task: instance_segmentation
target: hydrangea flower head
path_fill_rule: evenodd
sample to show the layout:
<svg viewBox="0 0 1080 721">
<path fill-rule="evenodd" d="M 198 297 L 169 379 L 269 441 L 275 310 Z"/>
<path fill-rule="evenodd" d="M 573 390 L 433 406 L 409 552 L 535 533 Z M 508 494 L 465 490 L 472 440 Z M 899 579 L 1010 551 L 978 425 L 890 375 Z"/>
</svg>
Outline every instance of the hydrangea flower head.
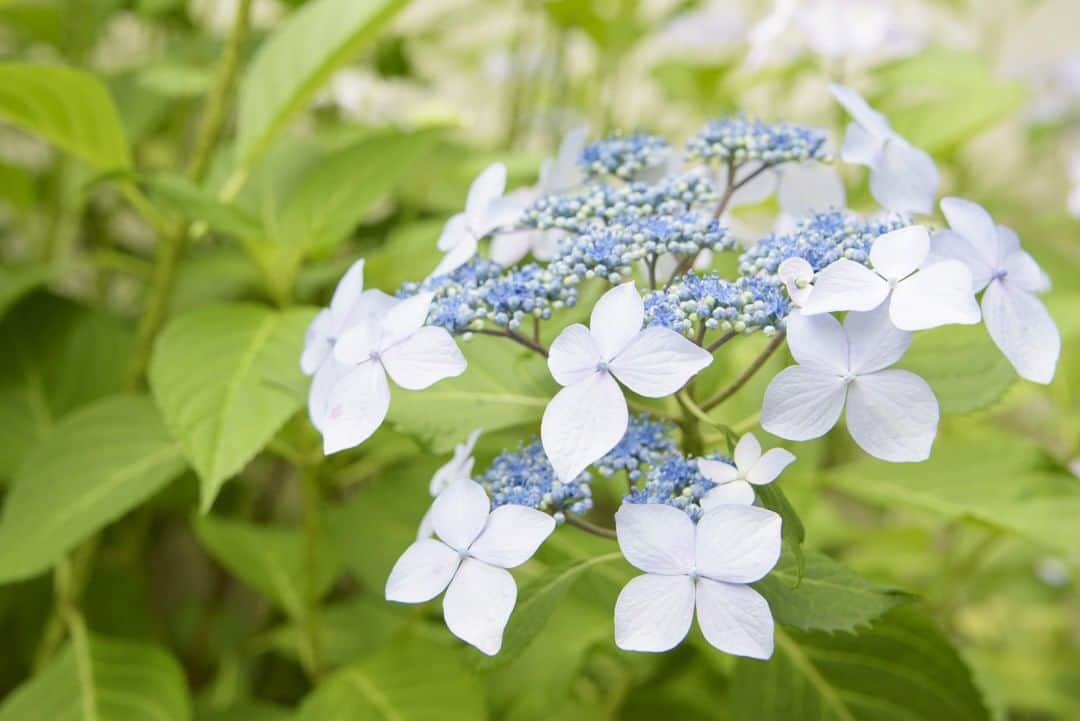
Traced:
<svg viewBox="0 0 1080 721">
<path fill-rule="evenodd" d="M 641 132 L 637 132 L 630 135 L 615 135 L 589 144 L 582 151 L 579 162 L 582 169 L 591 177 L 610 176 L 628 181 L 638 179 L 647 171 L 660 167 L 662 171 L 673 155 L 673 150 L 667 141 L 661 137 Z"/>
</svg>

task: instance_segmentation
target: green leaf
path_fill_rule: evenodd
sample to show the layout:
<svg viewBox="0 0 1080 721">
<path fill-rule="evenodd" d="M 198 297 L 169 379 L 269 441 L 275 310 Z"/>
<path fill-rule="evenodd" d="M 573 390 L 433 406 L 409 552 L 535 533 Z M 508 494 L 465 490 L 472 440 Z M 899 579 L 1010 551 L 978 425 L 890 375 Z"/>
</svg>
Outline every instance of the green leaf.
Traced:
<svg viewBox="0 0 1080 721">
<path fill-rule="evenodd" d="M 758 721 L 792 721 L 806 719 L 833 721 L 990 721 L 991 716 L 962 659 L 932 622 L 910 609 L 896 609 L 859 635 L 796 632 L 777 629 L 775 654 L 768 662 L 738 659 L 731 685 L 731 711 L 734 718 Z"/>
<path fill-rule="evenodd" d="M 189 721 L 191 714 L 186 684 L 182 669 L 173 657 L 160 647 L 147 643 L 90 636 L 86 649 L 69 645 L 42 671 L 14 691 L 0 707 L 0 721 L 149 721 Z"/>
<path fill-rule="evenodd" d="M 938 399 L 942 411 L 946 413 L 967 413 L 987 407 L 1000 400 L 1018 378 L 1009 362 L 995 345 L 983 325 L 972 326 L 951 326 L 914 334 L 912 345 L 899 366 L 920 375 L 930 384 Z"/>
<path fill-rule="evenodd" d="M 553 384 L 543 359 L 506 339 L 478 336 L 461 346 L 468 361 L 467 371 L 459 377 L 442 381 L 420 393 L 395 389 L 388 418 L 398 430 L 415 435 L 434 452 L 446 452 L 475 428 L 484 428 L 486 432 L 522 425 L 538 424 L 543 411 L 554 392 Z"/>
<path fill-rule="evenodd" d="M 800 578 L 804 569 L 804 557 L 802 546 L 805 539 L 805 528 L 799 516 L 777 483 L 755 486 L 756 494 L 763 507 L 770 509 L 782 517 L 782 538 L 786 541 L 785 546 L 792 553 L 796 563 L 796 572 Z"/>
<path fill-rule="evenodd" d="M 131 333 L 125 325 L 109 316 L 45 294 L 36 294 L 19 303 L 0 323 L 0 387 L 0 478 L 10 478 L 15 474 L 22 459 L 64 414 L 77 407 L 122 389 L 126 362 L 131 344 Z"/>
<path fill-rule="evenodd" d="M 146 177 L 144 181 L 150 190 L 152 196 L 162 207 L 177 213 L 188 220 L 202 222 L 214 230 L 242 239 L 256 236 L 263 232 L 259 219 L 240 207 L 222 202 L 204 189 L 181 176 L 165 174 Z"/>
<path fill-rule="evenodd" d="M 201 543 L 215 559 L 231 573 L 253 589 L 272 601 L 293 619 L 306 618 L 308 574 L 312 573 L 311 583 L 317 596 L 321 596 L 334 581 L 339 568 L 333 547 L 322 534 L 317 538 L 314 553 L 317 564 L 314 568 L 309 562 L 309 549 L 304 534 L 297 530 L 269 527 L 219 519 L 209 516 L 200 516 L 195 519 L 194 530 Z"/>
<path fill-rule="evenodd" d="M 520 655 L 544 629 L 559 603 L 574 584 L 586 571 L 597 565 L 622 559 L 622 553 L 615 552 L 565 564 L 548 570 L 522 587 L 518 595 L 518 601 L 504 634 L 502 647 L 498 655 L 486 661 L 485 665 L 504 665 Z"/>
<path fill-rule="evenodd" d="M 178 439 L 201 480 L 201 508 L 208 511 L 224 481 L 239 472 L 303 403 L 302 394 L 296 393 L 305 383 L 298 366 L 305 329 L 314 314 L 310 309 L 295 309 L 281 312 L 250 304 L 220 304 L 196 309 L 171 321 L 155 343 L 149 371 L 150 385 L 172 434 Z"/>
<path fill-rule="evenodd" d="M 352 0 L 315 0 L 306 4 L 280 25 L 260 48 L 243 79 L 239 96 L 237 154 L 241 167 L 250 167 L 291 118 L 304 107 L 334 71 L 354 57 L 358 50 L 372 39 L 387 22 L 407 4 L 407 0 L 370 0 L 363 2 Z"/>
<path fill-rule="evenodd" d="M 122 395 L 102 399 L 65 417 L 42 442 L 33 448 L 24 461 L 6 501 L 0 523 L 0 581 L 25 578 L 45 570 L 86 537 L 143 502 L 181 472 L 185 464 L 178 444 L 170 438 L 155 407 L 148 397 Z"/>
<path fill-rule="evenodd" d="M 55 272 L 51 265 L 40 264 L 42 265 L 18 266 L 10 267 L 0 266 L 0 317 L 6 314 L 10 308 L 14 305 L 24 296 L 36 288 L 50 281 Z"/>
<path fill-rule="evenodd" d="M 296 721 L 483 721 L 488 718 L 482 689 L 477 678 L 467 673 L 462 667 L 462 656 L 454 649 L 417 639 L 410 639 L 390 646 L 369 658 L 339 670 L 322 682 L 300 707 Z"/>
<path fill-rule="evenodd" d="M 93 75 L 84 71 L 58 66 L 21 63 L 2 63 L 0 67 L 0 118 L 28 132 L 36 134 L 87 162 L 101 172 L 131 169 L 131 156 L 124 130 L 113 102 L 104 84 Z"/>
<path fill-rule="evenodd" d="M 766 578 L 754 586 L 768 601 L 775 620 L 783 625 L 806 631 L 841 631 L 854 632 L 856 628 L 870 623 L 894 607 L 907 601 L 910 597 L 903 593 L 881 587 L 864 579 L 843 565 L 818 552 L 806 551 L 804 568 L 800 575 L 797 558 L 786 548 L 777 566 Z"/>
<path fill-rule="evenodd" d="M 412 612 L 408 606 L 388 602 L 381 596 L 369 594 L 343 602 L 331 604 L 320 608 L 315 629 L 322 662 L 332 667 L 343 665 L 368 655 L 391 640 L 411 618 Z M 276 650 L 286 656 L 299 659 L 303 657 L 309 631 L 299 623 L 293 623 L 273 630 L 265 636 L 266 641 Z"/>
</svg>

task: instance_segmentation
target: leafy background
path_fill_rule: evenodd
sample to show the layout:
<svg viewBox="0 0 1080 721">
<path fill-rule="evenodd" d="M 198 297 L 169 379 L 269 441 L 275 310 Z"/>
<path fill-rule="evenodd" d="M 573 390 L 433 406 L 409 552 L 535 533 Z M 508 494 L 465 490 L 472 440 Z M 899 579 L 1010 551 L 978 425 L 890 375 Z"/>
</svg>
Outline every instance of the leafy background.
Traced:
<svg viewBox="0 0 1080 721">
<path fill-rule="evenodd" d="M 1080 225 L 1066 210 L 1066 153 L 1080 146 L 1080 87 L 1065 73 L 1080 16 L 1071 0 L 897 3 L 923 40 L 913 53 L 832 64 L 800 51 L 756 71 L 743 65 L 749 21 L 766 13 L 765 3 L 718 3 L 704 41 L 671 22 L 704 3 L 625 0 L 435 1 L 0 0 L 0 613 L 0 719 L 142 720 L 591 719 L 1074 719 L 1080 717 L 1079 517 Z M 428 504 L 427 481 L 453 444 L 483 425 L 477 468 L 533 431 L 553 386 L 542 365 L 487 337 L 465 344 L 471 372 L 420 394 L 396 394 L 389 424 L 360 449 L 324 460 L 302 409 L 306 382 L 297 368 L 303 329 L 352 259 L 365 255 L 369 285 L 391 290 L 435 266 L 434 240 L 445 218 L 460 207 L 471 175 L 498 157 L 509 164 L 514 184 L 528 183 L 565 130 L 585 120 L 595 132 L 641 126 L 683 138 L 705 118 L 739 109 L 841 129 L 843 120 L 823 89 L 831 78 L 857 85 L 942 166 L 944 191 L 976 199 L 1017 232 L 1055 281 L 1048 302 L 1066 341 L 1057 379 L 1047 388 L 1018 383 L 981 328 L 922 333 L 904 363 L 931 381 L 946 413 L 931 461 L 908 467 L 866 459 L 841 432 L 796 448 L 799 459 L 780 484 L 806 529 L 802 549 L 793 537 L 777 570 L 760 584 L 782 626 L 772 662 L 737 661 L 712 651 L 694 632 L 686 645 L 662 657 L 619 653 L 610 638 L 612 600 L 632 571 L 605 541 L 563 528 L 517 576 L 522 593 L 501 655 L 492 661 L 460 646 L 441 626 L 438 608 L 384 604 L 381 586 Z M 726 351 L 701 383 L 722 382 L 754 356 L 761 342 L 748 339 Z M 724 407 L 725 423 L 752 422 L 769 372 Z M 767 201 L 736 216 L 743 233 L 766 229 L 776 206 Z M 863 174 L 845 168 L 853 207 L 871 208 Z M 598 506 L 611 510 L 616 490 L 597 484 Z M 230 32 L 238 6 L 250 10 L 250 23 Z"/>
</svg>

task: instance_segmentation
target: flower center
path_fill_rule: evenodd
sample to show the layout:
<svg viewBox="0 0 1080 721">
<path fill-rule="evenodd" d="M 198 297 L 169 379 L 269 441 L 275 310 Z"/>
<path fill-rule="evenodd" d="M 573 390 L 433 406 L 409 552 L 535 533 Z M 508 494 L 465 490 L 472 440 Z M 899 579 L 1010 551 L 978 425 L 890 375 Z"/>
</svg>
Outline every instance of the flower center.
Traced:
<svg viewBox="0 0 1080 721">
<path fill-rule="evenodd" d="M 856 378 L 856 374 L 849 370 L 841 377 L 844 385 L 848 385 L 853 382 Z"/>
<path fill-rule="evenodd" d="M 369 354 L 369 360 L 375 361 L 377 362 L 381 360 L 381 355 L 378 350 L 372 350 Z"/>
<path fill-rule="evenodd" d="M 991 276 L 991 280 L 1001 281 L 1007 276 L 1008 272 L 1005 268 L 999 268 L 994 270 Z"/>
<path fill-rule="evenodd" d="M 688 575 L 691 580 L 696 582 L 702 575 L 695 565 L 689 570 Z"/>
<path fill-rule="evenodd" d="M 609 371 L 609 365 L 607 361 L 600 360 L 596 365 L 596 370 L 599 372 L 605 373 Z"/>
<path fill-rule="evenodd" d="M 468 549 L 457 549 L 457 553 L 460 560 L 463 561 L 469 558 L 469 554 Z"/>
</svg>

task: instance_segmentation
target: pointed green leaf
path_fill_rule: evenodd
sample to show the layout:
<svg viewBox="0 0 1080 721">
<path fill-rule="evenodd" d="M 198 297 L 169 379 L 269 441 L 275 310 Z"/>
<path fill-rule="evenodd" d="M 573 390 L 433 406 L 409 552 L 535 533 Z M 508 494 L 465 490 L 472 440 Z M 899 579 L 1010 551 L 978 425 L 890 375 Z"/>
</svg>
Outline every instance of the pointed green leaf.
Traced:
<svg viewBox="0 0 1080 721">
<path fill-rule="evenodd" d="M 249 167 L 293 116 L 305 106 L 334 71 L 352 59 L 361 47 L 372 40 L 382 27 L 407 4 L 407 0 L 315 0 L 306 4 L 281 24 L 259 49 L 242 82 L 239 99 L 237 153 L 241 166 Z"/>
<path fill-rule="evenodd" d="M 419 639 L 411 639 L 392 644 L 365 660 L 343 668 L 327 678 L 301 705 L 296 721 L 484 721 L 488 716 L 479 680 L 464 669 L 462 655 L 455 649 Z"/>
<path fill-rule="evenodd" d="M 40 673 L 15 690 L 0 707 L 0 721 L 149 721 L 187 721 L 192 717 L 183 670 L 173 657 L 156 645 L 91 636 L 86 649 L 68 646 Z"/>
<path fill-rule="evenodd" d="M 731 711 L 734 718 L 761 721 L 792 721 L 804 719 L 835 721 L 990 721 L 991 715 L 964 662 L 933 623 L 912 609 L 896 609 L 859 635 L 777 631 L 775 653 L 768 662 L 738 659 L 731 685 Z"/>
<path fill-rule="evenodd" d="M 314 313 L 307 309 L 277 311 L 251 304 L 223 304 L 203 307 L 176 318 L 167 326 L 155 344 L 149 374 L 151 388 L 168 425 L 201 479 L 201 509 L 208 510 L 225 480 L 236 474 L 261 450 L 279 428 L 303 403 L 303 395 L 296 392 L 306 384 L 299 368 L 304 332 Z"/>
<path fill-rule="evenodd" d="M 152 198 L 165 208 L 177 213 L 189 221 L 201 221 L 214 230 L 242 239 L 256 236 L 263 232 L 261 224 L 256 217 L 240 207 L 222 202 L 201 187 L 181 176 L 165 174 L 160 174 L 145 178 L 144 182 L 150 190 Z"/>
<path fill-rule="evenodd" d="M 909 600 L 909 595 L 878 586 L 864 579 L 841 564 L 820 553 L 812 551 L 806 552 L 803 573 L 799 573 L 798 562 L 790 549 L 786 548 L 778 564 L 766 578 L 755 584 L 755 588 L 767 599 L 775 619 L 780 624 L 802 630 L 843 631 L 851 632 L 875 620 L 894 607 Z"/>
<path fill-rule="evenodd" d="M 114 104 L 104 84 L 91 73 L 61 66 L 20 63 L 2 63 L 0 67 L 0 119 L 41 137 L 87 162 L 101 172 L 131 169 L 131 157 L 124 130 Z"/>
<path fill-rule="evenodd" d="M 83 539 L 144 501 L 182 471 L 185 464 L 178 444 L 170 437 L 152 401 L 148 397 L 123 395 L 104 398 L 67 416 L 26 456 L 4 505 L 0 528 L 0 580 L 21 579 L 46 570 Z"/>
</svg>

